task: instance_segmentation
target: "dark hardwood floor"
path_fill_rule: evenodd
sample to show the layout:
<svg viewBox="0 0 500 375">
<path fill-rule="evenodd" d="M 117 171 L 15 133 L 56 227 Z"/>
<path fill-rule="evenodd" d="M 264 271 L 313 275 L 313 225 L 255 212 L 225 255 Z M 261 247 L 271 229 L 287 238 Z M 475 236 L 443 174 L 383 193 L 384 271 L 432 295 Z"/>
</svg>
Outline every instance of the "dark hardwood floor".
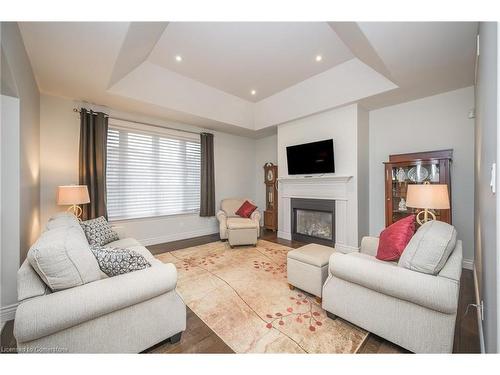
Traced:
<svg viewBox="0 0 500 375">
<path fill-rule="evenodd" d="M 234 353 L 234 351 L 218 336 L 195 314 L 187 306 L 187 320 L 186 325 L 187 329 L 183 333 L 180 342 L 173 344 L 167 342 L 161 343 L 145 351 L 145 353 L 151 353 L 155 354 L 160 353 L 196 353 L 215 354 Z"/>
<path fill-rule="evenodd" d="M 187 307 L 187 328 L 179 342 L 174 344 L 163 342 L 145 351 L 147 353 L 233 353 L 232 349 L 223 342 L 199 317 Z M 468 304 L 474 303 L 474 287 L 472 271 L 464 269 L 462 275 L 453 352 L 458 353 L 480 353 L 476 313 L 475 309 L 470 308 L 468 314 L 464 316 Z M 220 237 L 216 234 L 151 246 L 147 247 L 154 255 L 162 253 L 216 241 Z M 374 334 L 370 334 L 358 353 L 409 353 L 406 350 Z M 8 321 L 1 333 L 1 353 L 12 352 L 16 345 L 13 335 L 13 321 Z M 294 248 L 301 247 L 303 243 L 279 239 L 274 232 L 263 230 L 261 234 L 261 239 L 277 243 Z"/>
</svg>

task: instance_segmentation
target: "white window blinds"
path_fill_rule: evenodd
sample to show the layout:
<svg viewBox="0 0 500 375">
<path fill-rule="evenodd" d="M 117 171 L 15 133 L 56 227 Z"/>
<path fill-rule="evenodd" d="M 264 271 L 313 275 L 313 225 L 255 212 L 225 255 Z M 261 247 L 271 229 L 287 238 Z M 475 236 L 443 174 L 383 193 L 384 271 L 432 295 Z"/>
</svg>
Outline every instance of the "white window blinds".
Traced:
<svg viewBox="0 0 500 375">
<path fill-rule="evenodd" d="M 107 148 L 107 206 L 109 220 L 117 220 L 160 216 L 198 212 L 200 204 L 200 141 L 196 135 L 143 125 L 114 120 L 110 120 L 108 133 Z"/>
</svg>

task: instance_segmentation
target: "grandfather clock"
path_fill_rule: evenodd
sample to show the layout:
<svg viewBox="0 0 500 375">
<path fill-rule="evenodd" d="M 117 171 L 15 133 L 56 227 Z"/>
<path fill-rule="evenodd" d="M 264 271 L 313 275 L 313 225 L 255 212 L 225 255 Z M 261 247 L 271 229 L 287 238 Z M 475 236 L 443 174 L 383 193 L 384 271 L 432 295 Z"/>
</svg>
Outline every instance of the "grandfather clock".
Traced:
<svg viewBox="0 0 500 375">
<path fill-rule="evenodd" d="M 266 207 L 264 213 L 264 227 L 269 230 L 278 231 L 278 211 L 277 188 L 277 179 L 278 173 L 277 168 L 279 167 L 271 163 L 266 163 L 264 166 L 264 173 L 266 189 Z"/>
</svg>

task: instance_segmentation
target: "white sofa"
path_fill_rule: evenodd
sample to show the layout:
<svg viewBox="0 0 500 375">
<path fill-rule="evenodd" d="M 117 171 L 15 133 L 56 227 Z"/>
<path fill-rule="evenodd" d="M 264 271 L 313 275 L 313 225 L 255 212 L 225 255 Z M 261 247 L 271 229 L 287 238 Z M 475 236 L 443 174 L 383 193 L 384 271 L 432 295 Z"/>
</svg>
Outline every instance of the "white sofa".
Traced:
<svg viewBox="0 0 500 375">
<path fill-rule="evenodd" d="M 219 222 L 220 236 L 221 240 L 228 240 L 231 247 L 239 245 L 256 245 L 260 232 L 260 221 L 261 215 L 257 209 L 251 214 L 250 218 L 243 218 L 235 214 L 243 203 L 247 200 L 253 204 L 252 200 L 243 198 L 230 198 L 221 201 L 220 210 L 217 212 L 216 216 Z"/>
<path fill-rule="evenodd" d="M 323 307 L 331 318 L 338 316 L 352 323 L 416 353 L 452 353 L 453 342 L 462 267 L 462 241 L 456 241 L 456 245 L 444 266 L 437 275 L 422 273 L 399 266 L 398 263 L 381 261 L 375 258 L 378 246 L 378 238 L 366 237 L 362 240 L 360 253 L 333 253 L 329 261 L 329 275 L 323 287 Z"/>
<path fill-rule="evenodd" d="M 15 316 L 14 330 L 19 352 L 124 353 L 137 353 L 169 338 L 173 342 L 178 341 L 182 332 L 186 327 L 186 308 L 182 299 L 176 291 L 177 274 L 176 267 L 172 264 L 164 264 L 153 257 L 149 251 L 132 238 L 121 238 L 108 245 L 118 247 L 132 249 L 144 256 L 152 267 L 109 278 L 99 270 L 94 269 L 98 262 L 88 264 L 93 273 L 98 272 L 98 280 L 87 282 L 81 285 L 53 292 L 47 286 L 26 259 L 18 271 L 18 298 L 20 303 Z M 34 245 L 40 248 L 55 248 L 60 245 L 46 242 L 55 236 L 49 231 L 57 230 L 57 236 L 65 236 L 63 243 L 74 248 L 67 250 L 90 251 L 88 244 L 82 245 L 81 235 L 85 236 L 78 223 L 68 223 L 77 218 L 68 219 L 64 214 L 50 220 L 45 231 Z"/>
</svg>

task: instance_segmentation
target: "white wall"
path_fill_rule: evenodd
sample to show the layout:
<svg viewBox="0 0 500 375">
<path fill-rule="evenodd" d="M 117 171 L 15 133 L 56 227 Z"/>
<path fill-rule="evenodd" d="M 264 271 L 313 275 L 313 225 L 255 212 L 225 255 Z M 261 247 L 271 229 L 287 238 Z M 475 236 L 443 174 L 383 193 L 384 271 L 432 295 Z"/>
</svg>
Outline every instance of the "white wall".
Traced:
<svg viewBox="0 0 500 375">
<path fill-rule="evenodd" d="M 354 247 L 359 246 L 358 217 L 358 181 L 357 177 L 358 171 L 358 105 L 353 104 L 347 106 L 310 116 L 284 124 L 278 126 L 277 143 L 279 174 L 280 178 L 293 177 L 288 175 L 286 152 L 287 146 L 333 138 L 335 158 L 335 175 L 342 176 L 353 176 L 347 187 L 347 197 L 349 201 L 347 212 L 347 222 L 356 228 L 348 232 L 347 245 Z M 280 213 L 279 218 L 283 217 L 279 208 Z"/>
<path fill-rule="evenodd" d="M 499 268 L 498 229 L 498 200 L 489 187 L 492 163 L 497 162 L 497 190 L 498 188 L 498 156 L 497 147 L 499 142 L 497 109 L 498 93 L 498 49 L 497 22 L 482 22 L 479 29 L 480 39 L 480 54 L 477 66 L 476 91 L 476 109 L 475 156 L 475 197 L 476 201 L 475 212 L 475 243 L 476 247 L 475 262 L 479 292 L 478 298 L 484 301 L 484 320 L 481 327 L 484 334 L 485 351 L 489 353 L 498 353 L 500 346 L 499 322 L 500 310 L 499 306 L 500 300 L 498 294 L 500 290 L 498 286 L 499 278 L 498 272 Z"/>
<path fill-rule="evenodd" d="M 255 195 L 256 199 L 255 202 L 262 214 L 261 221 L 261 225 L 263 225 L 263 211 L 265 210 L 266 200 L 265 196 L 264 169 L 263 167 L 267 161 L 277 165 L 277 135 L 272 135 L 267 137 L 256 140 L 256 152 L 255 173 L 254 177 L 255 183 Z"/>
<path fill-rule="evenodd" d="M 79 104 L 72 100 L 48 95 L 41 95 L 41 137 L 40 141 L 41 173 L 41 188 L 40 195 L 43 226 L 49 217 L 56 212 L 66 209 L 55 204 L 55 193 L 57 185 L 78 183 L 78 153 L 79 131 L 79 115 L 72 110 Z M 244 196 L 255 200 L 255 150 L 256 140 L 219 132 L 214 132 L 214 140 L 216 202 L 225 197 Z M 202 218 L 196 215 L 176 215 L 176 216 L 121 221 L 117 223 L 122 226 L 127 234 L 136 238 L 145 244 L 160 243 L 218 232 L 218 227 L 215 218 Z M 188 125 L 171 123 L 117 111 L 107 110 L 113 116 L 189 130 L 201 130 Z"/>
<path fill-rule="evenodd" d="M 373 111 L 369 113 L 370 197 L 370 235 L 378 235 L 385 226 L 385 184 L 383 162 L 388 160 L 390 154 L 426 151 L 445 149 L 453 149 L 452 178 L 452 197 L 453 215 L 452 220 L 464 245 L 464 258 L 472 261 L 474 254 L 473 226 L 474 198 L 474 121 L 468 118 L 468 113 L 474 106 L 474 92 L 472 87 L 457 90 Z"/>
<path fill-rule="evenodd" d="M 278 131 L 277 138 L 279 174 L 280 177 L 289 177 L 287 167 L 286 148 L 287 146 L 333 138 L 334 143 L 335 163 L 335 175 L 354 175 L 357 167 L 356 158 L 356 147 L 357 105 L 350 105 L 310 116 L 278 126 Z"/>
</svg>

